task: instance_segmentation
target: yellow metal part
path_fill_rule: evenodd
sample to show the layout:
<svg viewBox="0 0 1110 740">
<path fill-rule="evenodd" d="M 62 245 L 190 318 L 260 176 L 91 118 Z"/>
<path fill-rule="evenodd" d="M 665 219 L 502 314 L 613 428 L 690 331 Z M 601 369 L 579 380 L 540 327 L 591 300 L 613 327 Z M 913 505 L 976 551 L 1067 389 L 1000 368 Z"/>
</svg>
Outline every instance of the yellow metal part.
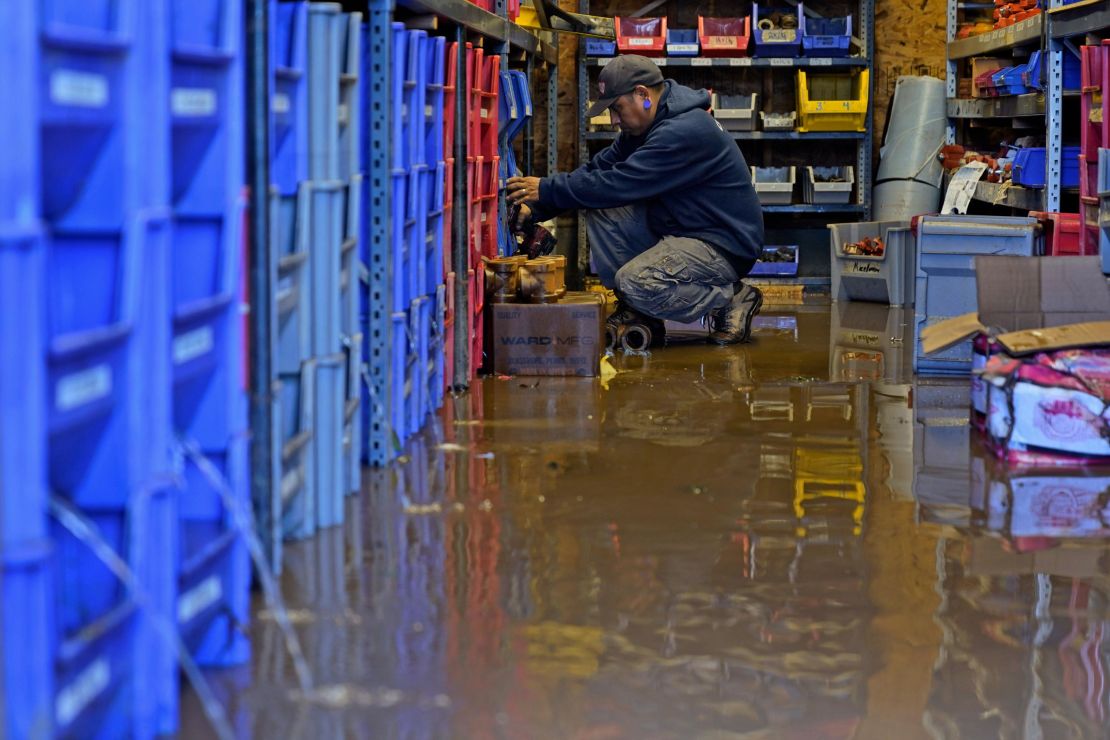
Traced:
<svg viewBox="0 0 1110 740">
<path fill-rule="evenodd" d="M 555 32 L 612 40 L 615 39 L 615 23 L 613 18 L 574 13 L 560 9 L 557 5 L 547 0 L 533 0 L 532 7 L 522 6 L 520 17 L 524 18 L 526 7 L 535 17 L 536 27 Z"/>
</svg>

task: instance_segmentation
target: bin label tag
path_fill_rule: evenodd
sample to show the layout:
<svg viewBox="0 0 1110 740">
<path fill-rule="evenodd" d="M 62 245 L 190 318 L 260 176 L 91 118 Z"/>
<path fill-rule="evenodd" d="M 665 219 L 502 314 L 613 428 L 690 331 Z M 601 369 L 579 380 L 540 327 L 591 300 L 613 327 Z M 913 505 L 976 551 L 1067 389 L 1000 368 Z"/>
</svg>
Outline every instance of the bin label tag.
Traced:
<svg viewBox="0 0 1110 740">
<path fill-rule="evenodd" d="M 655 42 L 655 38 L 651 37 L 635 37 L 627 39 L 628 46 L 652 46 Z"/>
<path fill-rule="evenodd" d="M 184 624 L 188 622 L 220 599 L 223 594 L 221 581 L 217 575 L 211 575 L 178 599 L 178 624 Z"/>
<path fill-rule="evenodd" d="M 812 66 L 832 66 L 832 59 L 828 57 L 817 57 L 809 60 L 809 64 Z"/>
<path fill-rule="evenodd" d="M 109 88 L 106 76 L 64 69 L 58 69 L 50 77 L 50 100 L 56 104 L 89 108 L 102 108 L 107 105 L 109 97 Z"/>
<path fill-rule="evenodd" d="M 873 275 L 881 273 L 881 266 L 874 262 L 852 261 L 847 264 L 848 271 L 853 273 Z"/>
<path fill-rule="evenodd" d="M 771 58 L 770 61 L 771 66 L 782 66 L 787 67 L 794 66 L 794 59 L 790 58 Z"/>
<path fill-rule="evenodd" d="M 176 337 L 173 342 L 173 357 L 175 365 L 180 365 L 203 355 L 211 351 L 214 345 L 213 331 L 211 327 L 205 326 Z"/>
<path fill-rule="evenodd" d="M 62 377 L 57 383 L 55 391 L 55 404 L 58 411 L 69 411 L 106 396 L 112 391 L 112 371 L 108 364 L 103 364 Z"/>
<path fill-rule="evenodd" d="M 734 57 L 729 59 L 730 66 L 752 66 L 752 57 Z"/>
<path fill-rule="evenodd" d="M 73 682 L 58 692 L 55 704 L 56 722 L 61 726 L 66 726 L 75 720 L 88 705 L 111 684 L 111 671 L 107 658 L 100 658 L 83 670 Z"/>
<path fill-rule="evenodd" d="M 272 109 L 275 114 L 285 114 L 289 112 L 291 108 L 291 102 L 289 96 L 283 93 L 274 94 L 271 105 Z"/>
<path fill-rule="evenodd" d="M 712 59 L 710 58 L 697 57 L 691 59 L 691 66 L 712 66 Z"/>
<path fill-rule="evenodd" d="M 215 115 L 217 107 L 217 96 L 214 90 L 205 88 L 174 88 L 171 92 L 171 110 L 173 115 L 180 117 L 206 117 Z"/>
<path fill-rule="evenodd" d="M 775 29 L 762 31 L 763 42 L 795 42 L 798 32 L 794 29 Z"/>
</svg>

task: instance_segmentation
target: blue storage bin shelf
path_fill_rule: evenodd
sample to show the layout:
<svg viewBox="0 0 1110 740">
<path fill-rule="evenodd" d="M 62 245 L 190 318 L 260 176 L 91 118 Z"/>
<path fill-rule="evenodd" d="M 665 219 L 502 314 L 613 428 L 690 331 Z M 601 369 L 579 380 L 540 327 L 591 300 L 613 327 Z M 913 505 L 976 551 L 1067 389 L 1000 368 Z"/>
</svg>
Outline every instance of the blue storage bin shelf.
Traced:
<svg viewBox="0 0 1110 740">
<path fill-rule="evenodd" d="M 409 35 L 403 23 L 395 22 L 392 26 L 392 58 L 390 84 L 390 99 L 393 103 L 390 108 L 392 140 L 392 169 L 395 175 L 406 170 L 406 143 L 405 112 L 403 104 L 405 92 L 405 77 L 408 64 L 408 45 Z"/>
<path fill-rule="evenodd" d="M 35 25 L 36 4 L 28 2 L 10 2 L 0 7 L 0 80 L 0 87 L 11 100 L 19 101 L 19 105 L 0 117 L 0 140 L 6 143 L 3 168 L 4 174 L 0 182 L 0 239 L 9 238 L 8 228 L 32 228 L 39 221 L 39 198 L 38 95 L 39 74 L 38 41 Z"/>
<path fill-rule="evenodd" d="M 759 28 L 760 17 L 766 18 L 774 13 L 788 14 L 800 19 L 804 16 L 804 6 L 802 2 L 795 7 L 777 7 L 753 3 L 751 22 L 751 30 L 754 43 L 754 57 L 800 57 L 802 45 L 802 29 L 800 25 L 792 29 L 777 29 L 766 31 Z"/>
<path fill-rule="evenodd" d="M 1063 75 L 1062 80 L 1062 90 L 1080 90 L 1082 82 L 1082 69 L 1079 57 L 1065 50 L 1062 56 Z M 1023 81 L 1027 87 L 1041 91 L 1045 90 L 1043 82 L 1044 74 L 1043 68 L 1044 58 L 1042 50 L 1033 51 L 1027 63 Z"/>
<path fill-rule="evenodd" d="M 802 46 L 806 57 L 844 57 L 849 55 L 852 30 L 852 16 L 825 18 L 809 18 L 799 11 L 800 26 L 802 35 Z"/>
<path fill-rule="evenodd" d="M 1031 188 L 1044 188 L 1046 173 L 1045 158 L 1047 150 L 1043 147 L 1028 147 L 1016 151 L 1013 160 L 1012 177 L 1015 184 Z M 1061 187 L 1079 187 L 1079 156 L 1080 148 L 1076 146 L 1066 146 L 1062 148 L 1061 161 L 1062 168 Z"/>
<path fill-rule="evenodd" d="M 977 310 L 974 258 L 980 254 L 1005 254 L 1030 256 L 1034 254 L 1037 223 L 1036 219 L 1021 217 L 949 216 L 922 217 L 918 224 L 915 299 L 915 337 L 914 370 L 920 374 L 967 374 L 971 367 L 971 341 L 967 340 L 936 354 L 924 355 L 921 349 L 921 330 L 944 319 Z"/>
<path fill-rule="evenodd" d="M 668 56 L 685 57 L 694 57 L 698 56 L 700 49 L 697 29 L 672 29 L 668 28 L 667 35 L 666 50 Z"/>
<path fill-rule="evenodd" d="M 404 276 L 404 299 L 407 305 L 423 294 L 427 281 L 427 264 L 424 258 L 426 247 L 429 197 L 426 191 L 430 184 L 430 179 L 427 175 L 428 169 L 426 165 L 418 165 L 409 173 L 408 182 L 406 212 L 403 227 L 406 246 L 406 260 L 405 264 L 407 272 Z M 398 303 L 396 294 L 393 302 Z"/>
<path fill-rule="evenodd" d="M 241 512 L 249 518 L 251 509 L 249 482 L 249 437 L 242 432 L 226 439 L 223 449 L 202 453 L 218 471 L 221 480 L 218 485 L 202 472 L 194 461 L 187 459 L 179 499 L 180 525 L 180 560 L 178 564 L 178 592 L 176 622 L 186 645 L 200 666 L 227 666 L 241 664 L 249 658 L 249 644 L 243 628 L 249 621 L 250 564 L 244 535 L 235 525 L 233 511 L 222 494 L 228 492 Z M 220 486 L 226 486 L 227 492 L 220 492 Z"/>
<path fill-rule="evenodd" d="M 271 162 L 271 178 L 281 196 L 295 196 L 300 182 L 308 178 L 307 33 L 308 2 L 280 2 L 270 0 L 271 36 L 270 40 L 273 93 L 271 101 L 271 145 L 273 152 Z"/>
</svg>

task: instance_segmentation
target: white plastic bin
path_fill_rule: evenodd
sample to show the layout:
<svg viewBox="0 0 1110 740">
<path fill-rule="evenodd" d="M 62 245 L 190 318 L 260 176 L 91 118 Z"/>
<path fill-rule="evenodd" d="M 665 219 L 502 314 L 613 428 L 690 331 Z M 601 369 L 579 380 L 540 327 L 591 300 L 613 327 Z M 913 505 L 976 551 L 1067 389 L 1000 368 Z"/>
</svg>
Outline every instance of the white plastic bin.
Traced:
<svg viewBox="0 0 1110 740">
<path fill-rule="evenodd" d="M 712 106 L 715 117 L 724 129 L 728 131 L 754 131 L 756 126 L 759 94 L 747 94 L 729 95 L 713 93 L 712 98 Z"/>
<path fill-rule="evenodd" d="M 791 131 L 795 129 L 796 125 L 796 111 L 788 112 L 760 112 L 760 116 L 762 127 L 765 131 Z"/>
<path fill-rule="evenodd" d="M 814 204 L 841 204 L 850 202 L 854 185 L 854 168 L 850 166 L 828 167 L 819 167 L 809 166 L 804 168 L 803 179 L 803 198 L 805 203 Z"/>
<path fill-rule="evenodd" d="M 765 205 L 787 205 L 793 202 L 793 193 L 796 180 L 796 169 L 793 165 L 786 167 L 751 167 L 752 180 L 761 203 Z"/>
</svg>

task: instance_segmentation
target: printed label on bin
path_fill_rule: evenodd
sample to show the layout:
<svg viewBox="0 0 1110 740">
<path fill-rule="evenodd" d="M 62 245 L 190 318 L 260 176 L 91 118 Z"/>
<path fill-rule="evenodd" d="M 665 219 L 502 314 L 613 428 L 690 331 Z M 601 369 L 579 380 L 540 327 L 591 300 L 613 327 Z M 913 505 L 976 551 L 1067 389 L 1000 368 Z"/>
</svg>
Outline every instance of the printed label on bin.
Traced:
<svg viewBox="0 0 1110 740">
<path fill-rule="evenodd" d="M 72 683 L 59 691 L 55 703 L 56 720 L 59 726 L 65 727 L 74 721 L 94 699 L 110 685 L 111 675 L 110 665 L 106 658 L 100 658 L 83 670 Z"/>
<path fill-rule="evenodd" d="M 771 30 L 762 31 L 763 42 L 771 42 L 775 43 L 792 42 L 796 40 L 797 31 L 793 29 L 775 29 Z"/>
<path fill-rule="evenodd" d="M 209 607 L 217 602 L 223 595 L 222 584 L 218 576 L 213 574 L 178 599 L 178 618 L 179 624 L 185 624 Z"/>
<path fill-rule="evenodd" d="M 180 365 L 210 352 L 215 344 L 212 327 L 202 327 L 175 338 L 173 342 L 173 357 L 175 365 Z"/>
<path fill-rule="evenodd" d="M 107 105 L 109 97 L 109 87 L 105 76 L 63 69 L 59 69 L 52 73 L 50 80 L 50 98 L 55 104 L 91 108 L 102 108 Z"/>
<path fill-rule="evenodd" d="M 642 37 L 644 38 L 631 38 L 627 40 L 630 46 L 650 46 L 654 44 L 655 40 L 654 38 Z"/>
<path fill-rule="evenodd" d="M 669 53 L 697 53 L 699 49 L 697 44 L 668 44 L 667 48 Z"/>
<path fill-rule="evenodd" d="M 174 116 L 181 117 L 208 117 L 216 114 L 217 104 L 217 95 L 214 90 L 205 88 L 174 88 L 171 92 L 171 111 Z"/>
<path fill-rule="evenodd" d="M 271 105 L 272 111 L 276 114 L 284 114 L 289 112 L 291 108 L 291 102 L 288 95 L 279 93 L 273 96 Z"/>
<path fill-rule="evenodd" d="M 108 364 L 104 364 L 62 377 L 57 383 L 55 391 L 55 406 L 58 411 L 69 411 L 109 395 L 112 389 L 112 371 Z"/>
</svg>

